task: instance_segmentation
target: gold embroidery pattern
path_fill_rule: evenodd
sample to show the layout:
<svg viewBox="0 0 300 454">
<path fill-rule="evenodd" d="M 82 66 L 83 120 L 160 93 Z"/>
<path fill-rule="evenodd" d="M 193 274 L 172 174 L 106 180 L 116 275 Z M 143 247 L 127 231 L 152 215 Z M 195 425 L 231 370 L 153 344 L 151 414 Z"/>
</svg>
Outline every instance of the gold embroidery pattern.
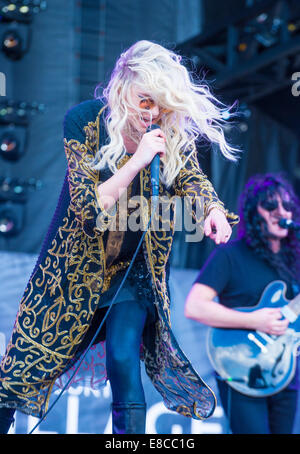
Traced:
<svg viewBox="0 0 300 454">
<path fill-rule="evenodd" d="M 115 229 L 109 230 L 107 242 L 106 247 L 106 267 L 108 272 L 115 259 L 119 256 L 123 242 L 125 233 L 124 229 L 119 230 L 120 219 L 127 219 L 128 215 L 128 210 L 123 208 L 123 204 L 118 202 L 115 204 L 117 205 L 116 216 L 116 224 Z M 128 191 L 124 193 L 124 197 L 127 197 L 127 201 L 126 208 L 128 204 L 128 199 L 130 198 L 132 190 L 132 181 L 127 190 Z M 117 167 L 120 168 L 131 158 L 127 155 L 118 163 Z M 113 274 L 117 273 L 115 271 Z M 110 278 L 111 280 L 112 274 Z"/>
<path fill-rule="evenodd" d="M 180 171 L 176 179 L 176 194 L 180 196 L 187 196 L 191 198 L 192 205 L 197 202 L 198 197 L 204 197 L 204 218 L 208 215 L 211 206 L 218 207 L 225 212 L 228 222 L 233 226 L 239 222 L 239 217 L 225 209 L 223 202 L 220 201 L 212 185 L 205 174 L 200 170 L 196 149 L 191 154 L 186 165 Z M 195 211 L 194 210 L 193 216 L 196 221 Z"/>
</svg>

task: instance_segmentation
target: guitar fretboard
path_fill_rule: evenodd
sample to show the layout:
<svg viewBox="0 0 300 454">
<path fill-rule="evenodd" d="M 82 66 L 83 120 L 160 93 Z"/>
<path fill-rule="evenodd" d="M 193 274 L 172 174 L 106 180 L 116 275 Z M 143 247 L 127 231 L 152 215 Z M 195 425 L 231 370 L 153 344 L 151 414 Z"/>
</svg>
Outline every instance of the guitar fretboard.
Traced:
<svg viewBox="0 0 300 454">
<path fill-rule="evenodd" d="M 300 294 L 299 294 L 292 300 L 290 302 L 287 306 L 288 306 L 290 310 L 291 310 L 298 316 L 300 313 Z"/>
</svg>

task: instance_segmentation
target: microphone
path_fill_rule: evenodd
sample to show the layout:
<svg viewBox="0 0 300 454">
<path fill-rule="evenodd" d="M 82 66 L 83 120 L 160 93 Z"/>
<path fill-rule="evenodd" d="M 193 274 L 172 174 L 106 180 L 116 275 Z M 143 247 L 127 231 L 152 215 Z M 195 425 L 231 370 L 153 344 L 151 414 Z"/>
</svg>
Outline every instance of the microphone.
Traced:
<svg viewBox="0 0 300 454">
<path fill-rule="evenodd" d="M 286 229 L 296 230 L 300 230 L 300 224 L 294 222 L 294 221 L 287 219 L 283 218 L 279 220 L 279 226 Z"/>
<path fill-rule="evenodd" d="M 159 193 L 159 177 L 160 157 L 157 153 L 150 164 L 151 178 L 152 197 L 155 197 L 155 200 L 158 199 Z M 149 132 L 155 129 L 159 129 L 160 128 L 157 124 L 153 124 L 147 128 L 147 132 Z"/>
</svg>

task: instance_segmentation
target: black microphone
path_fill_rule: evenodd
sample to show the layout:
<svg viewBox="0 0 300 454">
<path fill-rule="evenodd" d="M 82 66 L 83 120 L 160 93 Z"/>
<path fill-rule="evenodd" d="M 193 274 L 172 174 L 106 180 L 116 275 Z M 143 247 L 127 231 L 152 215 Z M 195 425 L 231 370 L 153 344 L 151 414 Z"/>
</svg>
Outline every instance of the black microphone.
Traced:
<svg viewBox="0 0 300 454">
<path fill-rule="evenodd" d="M 152 161 L 150 165 L 151 177 L 152 197 L 158 198 L 159 194 L 159 176 L 160 158 L 159 154 L 156 154 Z M 159 129 L 160 128 L 157 124 L 153 124 L 147 128 L 147 132 L 149 132 L 155 129 Z"/>
<path fill-rule="evenodd" d="M 283 218 L 279 220 L 279 226 L 286 229 L 296 230 L 300 230 L 300 224 L 296 223 L 293 221 L 289 219 L 287 219 Z"/>
</svg>

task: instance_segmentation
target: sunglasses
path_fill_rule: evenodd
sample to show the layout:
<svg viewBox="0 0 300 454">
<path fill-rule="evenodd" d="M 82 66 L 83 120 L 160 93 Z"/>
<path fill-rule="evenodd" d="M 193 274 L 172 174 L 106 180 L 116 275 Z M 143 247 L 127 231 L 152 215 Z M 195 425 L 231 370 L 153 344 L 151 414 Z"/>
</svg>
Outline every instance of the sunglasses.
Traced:
<svg viewBox="0 0 300 454">
<path fill-rule="evenodd" d="M 266 200 L 261 202 L 260 205 L 265 209 L 270 212 L 275 210 L 277 209 L 279 204 L 277 200 L 275 199 L 273 200 Z M 281 201 L 283 208 L 287 211 L 293 211 L 294 205 L 292 201 L 281 200 L 283 201 Z"/>
<path fill-rule="evenodd" d="M 150 98 L 142 98 L 140 102 L 139 103 L 139 107 L 142 109 L 149 110 L 153 108 L 155 104 L 154 100 L 153 99 L 149 97 Z"/>
<path fill-rule="evenodd" d="M 139 107 L 144 110 L 150 110 L 155 106 L 155 102 L 152 98 L 148 97 L 146 98 L 142 98 L 140 102 L 139 103 Z M 160 109 L 161 113 L 165 113 L 164 114 L 171 112 L 170 110 L 166 109 Z"/>
</svg>

